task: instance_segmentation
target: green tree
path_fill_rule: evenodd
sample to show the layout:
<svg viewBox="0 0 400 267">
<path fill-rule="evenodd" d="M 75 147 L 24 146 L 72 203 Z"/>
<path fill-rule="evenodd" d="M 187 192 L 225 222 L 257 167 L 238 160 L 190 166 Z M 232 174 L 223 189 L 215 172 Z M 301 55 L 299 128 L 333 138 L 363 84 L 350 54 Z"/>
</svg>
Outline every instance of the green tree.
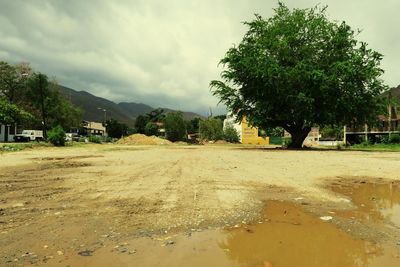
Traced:
<svg viewBox="0 0 400 267">
<path fill-rule="evenodd" d="M 146 125 L 149 121 L 149 118 L 145 115 L 139 115 L 135 120 L 135 127 L 138 133 L 143 134 L 145 133 L 145 129 Z"/>
<path fill-rule="evenodd" d="M 16 105 L 15 104 L 11 104 L 8 100 L 2 99 L 0 96 L 0 124 L 11 124 L 20 123 L 24 122 L 33 118 L 33 116 L 29 113 L 20 108 Z"/>
<path fill-rule="evenodd" d="M 205 120 L 201 120 L 199 124 L 199 128 L 200 138 L 206 140 L 215 141 L 223 139 L 223 123 L 220 119 L 214 118 L 209 118 Z"/>
<path fill-rule="evenodd" d="M 49 113 L 48 109 L 50 90 L 48 78 L 47 76 L 41 73 L 34 73 L 30 78 L 28 82 L 29 92 L 28 92 L 30 100 L 31 100 L 33 108 L 37 110 L 39 114 L 42 126 L 43 132 L 45 139 L 47 136 L 47 117 Z"/>
<path fill-rule="evenodd" d="M 166 138 L 172 142 L 185 140 L 186 138 L 186 126 L 185 121 L 184 121 L 182 112 L 171 112 L 166 115 L 165 120 L 165 126 Z"/>
<path fill-rule="evenodd" d="M 257 14 L 254 20 L 244 24 L 249 28 L 240 44 L 229 49 L 221 62 L 226 68 L 221 75 L 222 81 L 211 81 L 212 92 L 232 111 L 236 112 L 239 120 L 246 116 L 251 125 L 264 129 L 280 126 L 292 135 L 291 147 L 299 148 L 314 124 L 322 126 L 334 124 L 341 125 L 352 123 L 362 124 L 375 119 L 381 102 L 377 96 L 386 88 L 380 78 L 383 73 L 380 64 L 382 55 L 368 48 L 366 42 L 360 42 L 355 39 L 357 34 L 344 22 L 339 23 L 331 21 L 326 17 L 325 8 L 316 7 L 308 9 L 288 9 L 284 4 L 280 3 L 274 14 L 270 19 L 264 19 Z"/>
<path fill-rule="evenodd" d="M 123 136 L 124 136 L 128 135 L 129 129 L 129 128 L 126 124 L 118 122 L 118 121 L 114 119 L 109 119 L 111 120 L 107 120 L 106 125 L 107 133 L 109 137 L 114 138 L 120 138 Z"/>
<path fill-rule="evenodd" d="M 153 122 L 148 122 L 145 127 L 145 134 L 148 136 L 158 135 L 158 128 L 157 124 L 156 124 Z"/>
<path fill-rule="evenodd" d="M 57 126 L 51 129 L 48 134 L 48 141 L 51 143 L 56 146 L 65 146 L 65 141 L 66 135 L 64 129 L 59 125 L 57 125 Z"/>
<path fill-rule="evenodd" d="M 165 118 L 164 110 L 160 108 L 158 108 L 146 114 L 147 117 L 149 121 L 154 122 L 163 122 Z"/>
<path fill-rule="evenodd" d="M 47 76 L 41 73 L 33 73 L 28 81 L 28 97 L 29 97 L 32 109 L 32 113 L 36 113 L 41 120 L 37 123 L 42 125 L 43 132 L 45 137 L 47 129 L 58 126 L 59 125 L 65 129 L 78 126 L 81 119 L 82 114 L 81 110 L 73 106 L 61 93 L 58 85 L 56 81 L 49 81 Z"/>
<path fill-rule="evenodd" d="M 225 127 L 224 132 L 224 140 L 231 143 L 238 143 L 239 141 L 239 135 L 237 131 L 232 125 L 229 125 Z"/>
<path fill-rule="evenodd" d="M 11 65 L 4 61 L 0 61 L 0 96 L 4 97 L 11 103 L 16 104 L 20 104 L 24 100 L 26 85 L 26 79 L 30 72 L 30 66 L 25 64 L 20 64 L 16 66 Z"/>
</svg>

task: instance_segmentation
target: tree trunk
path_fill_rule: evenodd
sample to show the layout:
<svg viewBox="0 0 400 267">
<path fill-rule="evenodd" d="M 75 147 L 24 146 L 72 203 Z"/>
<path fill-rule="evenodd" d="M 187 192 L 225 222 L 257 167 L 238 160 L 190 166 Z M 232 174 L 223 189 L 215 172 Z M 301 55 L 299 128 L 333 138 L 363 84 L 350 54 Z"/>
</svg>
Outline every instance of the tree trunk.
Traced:
<svg viewBox="0 0 400 267">
<path fill-rule="evenodd" d="M 310 126 L 309 128 L 308 126 L 307 128 L 299 130 L 294 130 L 288 131 L 291 135 L 291 142 L 288 146 L 288 148 L 299 149 L 301 149 L 304 141 L 311 130 Z"/>
</svg>

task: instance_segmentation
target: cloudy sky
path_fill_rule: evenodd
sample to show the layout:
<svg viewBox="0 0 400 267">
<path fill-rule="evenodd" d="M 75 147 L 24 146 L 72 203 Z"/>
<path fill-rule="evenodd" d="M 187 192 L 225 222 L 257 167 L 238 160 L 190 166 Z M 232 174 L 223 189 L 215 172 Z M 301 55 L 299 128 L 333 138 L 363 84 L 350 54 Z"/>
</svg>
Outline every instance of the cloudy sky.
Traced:
<svg viewBox="0 0 400 267">
<path fill-rule="evenodd" d="M 34 69 L 56 77 L 61 84 L 78 90 L 84 90 L 117 102 L 123 101 L 142 102 L 156 107 L 160 106 L 206 113 L 209 107 L 221 112 L 223 107 L 216 108 L 217 99 L 210 94 L 209 87 L 210 80 L 218 78 L 222 68 L 217 66 L 219 60 L 232 44 L 239 43 L 246 29 L 240 22 L 252 19 L 254 13 L 270 17 L 278 1 L 260 0 L 237 1 L 231 0 L 158 0 L 104 1 L 87 0 L 83 1 L 39 0 L 0 0 L 0 59 L 13 63 L 24 61 L 30 62 Z M 400 82 L 400 15 L 400 0 L 288 0 L 284 2 L 291 8 L 298 7 L 310 7 L 319 3 L 328 5 L 328 13 L 331 19 L 344 20 L 354 28 L 363 29 L 359 39 L 368 42 L 372 48 L 384 54 L 383 67 L 386 72 L 383 78 L 389 86 L 397 86 Z"/>
</svg>

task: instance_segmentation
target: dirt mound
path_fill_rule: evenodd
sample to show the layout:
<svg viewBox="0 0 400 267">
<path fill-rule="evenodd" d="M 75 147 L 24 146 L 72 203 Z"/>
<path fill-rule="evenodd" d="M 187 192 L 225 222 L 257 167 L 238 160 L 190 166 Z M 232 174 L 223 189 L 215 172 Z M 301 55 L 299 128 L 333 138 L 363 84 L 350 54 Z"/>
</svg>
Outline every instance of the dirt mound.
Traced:
<svg viewBox="0 0 400 267">
<path fill-rule="evenodd" d="M 162 145 L 171 144 L 171 142 L 165 139 L 160 138 L 155 136 L 148 136 L 141 134 L 134 134 L 123 138 L 118 141 L 117 140 L 117 144 L 134 145 Z"/>
</svg>

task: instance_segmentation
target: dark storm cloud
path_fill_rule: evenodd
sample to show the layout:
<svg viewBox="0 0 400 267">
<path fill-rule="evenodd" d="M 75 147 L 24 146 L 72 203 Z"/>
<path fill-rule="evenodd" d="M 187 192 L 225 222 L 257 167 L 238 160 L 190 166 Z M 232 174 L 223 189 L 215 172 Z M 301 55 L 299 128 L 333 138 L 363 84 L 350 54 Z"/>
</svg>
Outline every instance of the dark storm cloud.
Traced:
<svg viewBox="0 0 400 267">
<path fill-rule="evenodd" d="M 231 1 L 227 0 L 203 1 L 26 1 L 16 1 L 0 0 L 0 59 L 12 62 L 27 61 L 37 70 L 56 77 L 62 84 L 78 90 L 86 90 L 97 95 L 116 101 L 130 101 L 147 103 L 154 106 L 164 106 L 177 109 L 192 110 L 205 113 L 209 106 L 215 107 L 217 99 L 210 95 L 208 84 L 211 80 L 219 77 L 221 67 L 217 67 L 218 61 L 232 44 L 239 42 L 246 29 L 240 22 L 251 19 L 254 13 L 270 17 L 273 7 L 277 6 L 277 1 Z M 400 36 L 397 26 L 400 22 L 397 12 L 400 8 L 398 1 L 387 1 L 383 4 L 373 0 L 367 1 L 294 1 L 285 1 L 289 7 L 309 7 L 319 3 L 329 5 L 328 12 L 332 19 L 343 20 L 355 28 L 364 29 L 359 38 L 369 43 L 372 48 L 384 54 L 383 68 L 387 71 L 383 78 L 391 86 L 397 85 L 400 81 L 397 75 L 398 71 Z"/>
</svg>

